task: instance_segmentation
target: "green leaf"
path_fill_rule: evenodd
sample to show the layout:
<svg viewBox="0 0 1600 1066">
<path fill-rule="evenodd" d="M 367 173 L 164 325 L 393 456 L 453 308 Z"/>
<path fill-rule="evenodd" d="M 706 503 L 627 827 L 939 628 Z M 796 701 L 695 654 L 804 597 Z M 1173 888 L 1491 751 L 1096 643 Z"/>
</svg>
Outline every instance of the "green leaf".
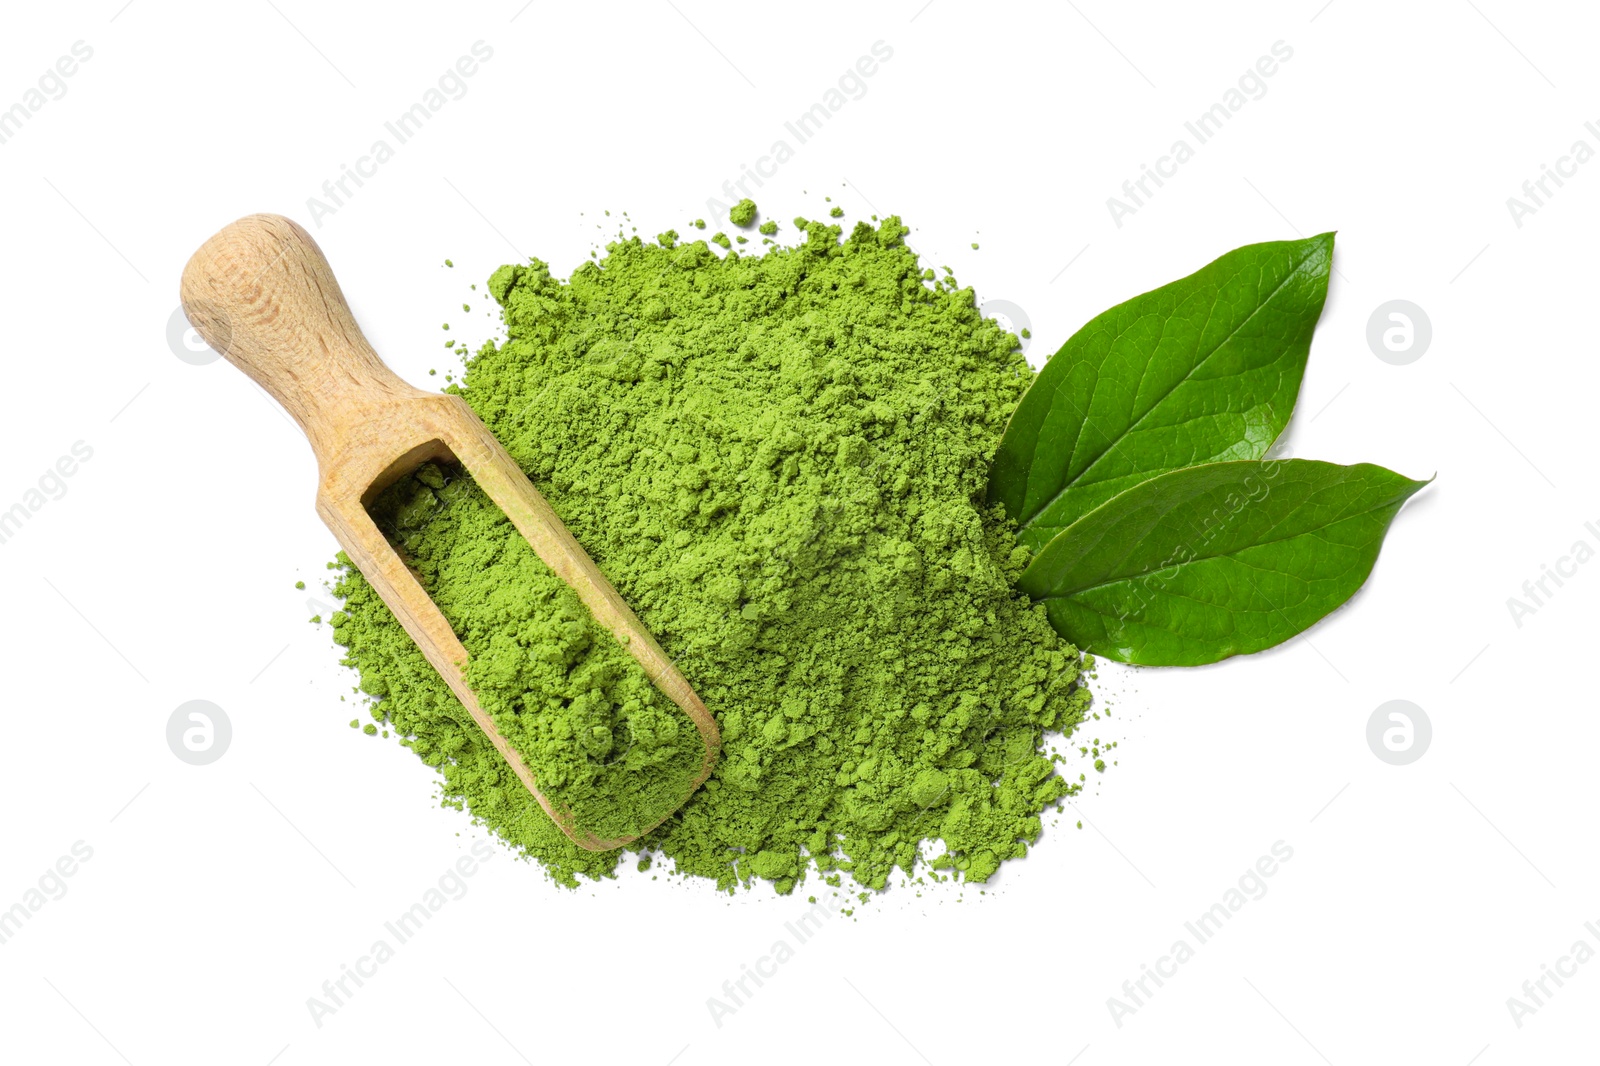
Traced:
<svg viewBox="0 0 1600 1066">
<path fill-rule="evenodd" d="M 1198 665 L 1270 647 L 1299 634 L 1347 600 L 1369 576 L 1389 524 L 1403 503 L 1426 484 L 1371 464 L 1343 466 L 1306 459 L 1213 463 L 1168 473 L 1137 485 L 1075 521 L 1037 554 L 1018 581 L 1019 589 L 1044 602 L 1053 628 L 1081 648 L 1119 661 L 1147 665 Z"/>
<path fill-rule="evenodd" d="M 988 501 L 1002 503 L 1019 528 L 1019 539 L 1036 552 L 1073 521 L 1130 487 L 1175 469 L 1211 462 L 1262 458 L 1289 422 L 1301 382 L 1312 336 L 1326 297 L 1335 236 L 1330 232 L 1306 240 L 1248 245 L 1228 253 L 1190 276 L 1118 305 L 1084 325 L 1046 364 L 1014 412 L 990 469 Z"/>
</svg>

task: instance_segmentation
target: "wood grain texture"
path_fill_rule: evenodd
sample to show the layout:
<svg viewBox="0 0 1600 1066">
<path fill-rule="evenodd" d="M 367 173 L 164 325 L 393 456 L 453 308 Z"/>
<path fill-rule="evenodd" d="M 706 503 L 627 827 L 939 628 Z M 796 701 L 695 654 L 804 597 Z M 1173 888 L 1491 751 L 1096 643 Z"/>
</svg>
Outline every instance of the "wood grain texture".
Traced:
<svg viewBox="0 0 1600 1066">
<path fill-rule="evenodd" d="M 365 340 L 320 249 L 304 229 L 285 217 L 262 214 L 239 219 L 204 242 L 182 273 L 181 298 L 187 317 L 206 342 L 275 397 L 304 430 L 320 466 L 315 508 L 345 551 L 537 801 L 576 844 L 590 850 L 611 850 L 636 838 L 600 840 L 574 823 L 571 812 L 544 797 L 525 763 L 496 728 L 465 681 L 467 653 L 440 610 L 370 517 L 366 505 L 381 490 L 428 460 L 458 461 L 500 508 L 546 564 L 575 591 L 596 618 L 638 662 L 655 684 L 693 721 L 705 747 L 701 769 L 683 801 L 708 778 L 721 748 L 718 727 L 692 687 L 480 419 L 460 397 L 418 390 L 395 375 Z"/>
</svg>

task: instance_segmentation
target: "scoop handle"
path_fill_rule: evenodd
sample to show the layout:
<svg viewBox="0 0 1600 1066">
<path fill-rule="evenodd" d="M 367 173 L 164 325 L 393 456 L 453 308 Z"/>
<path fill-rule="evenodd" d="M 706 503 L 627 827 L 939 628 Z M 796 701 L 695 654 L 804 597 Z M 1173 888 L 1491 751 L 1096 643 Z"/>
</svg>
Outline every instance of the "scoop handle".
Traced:
<svg viewBox="0 0 1600 1066">
<path fill-rule="evenodd" d="M 279 215 L 253 214 L 229 224 L 206 241 L 190 258 L 181 276 L 180 295 L 187 318 L 205 341 L 274 397 L 300 424 L 323 466 L 338 455 L 344 434 L 367 415 L 397 400 L 428 395 L 404 382 L 385 365 L 362 334 L 323 253 L 309 233 L 294 221 Z"/>
</svg>

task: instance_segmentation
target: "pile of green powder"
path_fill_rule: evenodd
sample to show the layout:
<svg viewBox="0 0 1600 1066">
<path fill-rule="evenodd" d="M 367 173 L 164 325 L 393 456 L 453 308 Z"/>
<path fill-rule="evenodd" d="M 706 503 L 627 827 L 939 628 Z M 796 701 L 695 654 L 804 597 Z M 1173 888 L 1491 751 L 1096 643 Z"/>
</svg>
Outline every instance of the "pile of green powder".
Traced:
<svg viewBox="0 0 1600 1066">
<path fill-rule="evenodd" d="M 760 879 L 787 893 L 810 872 L 882 889 L 896 866 L 915 876 L 924 864 L 980 883 L 1039 838 L 1042 813 L 1082 787 L 1056 774 L 1043 734 L 1072 731 L 1089 710 L 1079 654 L 1011 584 L 1027 560 L 1002 512 L 982 506 L 986 470 L 1010 412 L 1033 377 L 1012 337 L 978 314 L 971 291 L 921 269 L 897 217 L 853 229 L 799 220 L 803 244 L 720 256 L 703 242 L 620 240 L 561 282 L 542 262 L 500 268 L 489 281 L 508 335 L 473 355 L 456 390 L 480 414 L 688 678 L 719 722 L 725 747 L 712 777 L 678 813 L 635 845 L 728 889 Z M 410 558 L 470 653 L 473 688 L 517 749 L 563 799 L 595 811 L 612 802 L 617 826 L 691 769 L 701 745 L 690 721 L 665 701 L 464 475 L 427 468 L 391 489 L 375 513 Z M 360 575 L 344 565 L 335 632 L 381 720 L 443 777 L 443 794 L 563 882 L 612 874 L 623 852 L 590 853 L 571 845 L 513 775 Z"/>
</svg>

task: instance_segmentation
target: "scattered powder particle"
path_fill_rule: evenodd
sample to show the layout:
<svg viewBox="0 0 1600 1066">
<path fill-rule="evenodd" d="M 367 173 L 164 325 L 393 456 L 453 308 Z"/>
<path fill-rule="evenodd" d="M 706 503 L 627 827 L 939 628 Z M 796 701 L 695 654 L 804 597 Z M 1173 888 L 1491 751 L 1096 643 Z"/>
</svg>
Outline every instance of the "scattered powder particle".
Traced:
<svg viewBox="0 0 1600 1066">
<path fill-rule="evenodd" d="M 296 582 L 294 587 L 298 590 L 303 590 L 306 588 L 305 584 L 303 580 Z"/>
<path fill-rule="evenodd" d="M 447 267 L 453 268 L 453 264 L 452 260 L 448 258 L 444 260 L 444 265 Z"/>
<path fill-rule="evenodd" d="M 731 249 L 732 242 L 726 234 L 722 232 L 718 232 L 710 238 L 711 242 L 720 246 L 726 249 Z"/>
<path fill-rule="evenodd" d="M 729 219 L 732 224 L 742 227 L 747 227 L 752 224 L 757 216 L 758 211 L 757 206 L 752 199 L 746 198 L 741 200 L 729 210 Z"/>
<path fill-rule="evenodd" d="M 696 219 L 693 224 L 695 228 L 703 230 L 705 229 L 707 224 L 704 219 Z"/>
<path fill-rule="evenodd" d="M 976 241 L 971 244 L 971 248 L 974 250 L 979 250 L 979 245 Z"/>
<path fill-rule="evenodd" d="M 1032 374 L 1010 336 L 979 315 L 971 290 L 929 289 L 898 217 L 874 226 L 798 222 L 805 241 L 756 255 L 718 257 L 700 242 L 673 248 L 622 239 L 560 281 L 541 260 L 499 268 L 489 281 L 508 335 L 468 358 L 460 393 L 524 469 L 718 717 L 725 747 L 712 777 L 674 816 L 639 842 L 681 874 L 709 878 L 726 890 L 761 881 L 786 894 L 809 877 L 882 889 L 893 871 L 981 882 L 1040 838 L 1043 813 L 1083 787 L 1054 773 L 1043 736 L 1073 731 L 1089 712 L 1078 653 L 1012 585 L 1025 560 L 1001 509 L 982 506 L 988 459 Z M 628 670 L 505 520 L 462 475 L 431 487 L 420 473 L 393 488 L 387 523 L 469 649 L 471 683 L 519 748 L 546 738 L 566 741 L 533 753 L 601 776 L 637 757 L 678 751 L 669 729 L 691 725 L 674 707 L 660 719 Z M 334 633 L 381 720 L 443 777 L 443 796 L 567 883 L 614 875 L 623 852 L 586 853 L 570 843 L 517 781 L 358 572 L 343 565 Z"/>
<path fill-rule="evenodd" d="M 376 724 L 368 723 L 362 727 L 362 732 L 368 736 L 375 736 L 379 732 Z"/>
<path fill-rule="evenodd" d="M 836 218 L 842 217 L 844 213 L 842 206 L 836 206 L 831 209 L 829 213 L 831 217 Z"/>
<path fill-rule="evenodd" d="M 777 233 L 778 223 L 774 220 L 767 220 L 758 227 L 758 232 L 766 236 L 771 236 Z"/>
</svg>

